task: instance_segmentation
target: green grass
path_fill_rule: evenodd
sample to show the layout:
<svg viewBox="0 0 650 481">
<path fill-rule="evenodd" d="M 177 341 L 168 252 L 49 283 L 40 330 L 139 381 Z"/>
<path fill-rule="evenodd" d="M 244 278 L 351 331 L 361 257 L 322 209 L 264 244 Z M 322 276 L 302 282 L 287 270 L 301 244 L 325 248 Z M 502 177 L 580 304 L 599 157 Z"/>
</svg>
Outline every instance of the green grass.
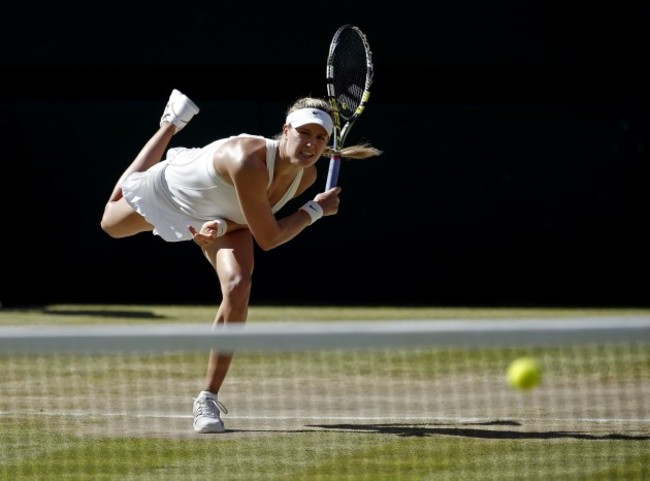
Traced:
<svg viewBox="0 0 650 481">
<path fill-rule="evenodd" d="M 159 480 L 221 479 L 234 480 L 365 480 L 380 481 L 524 479 L 539 480 L 647 480 L 649 475 L 647 447 L 637 445 L 621 446 L 616 452 L 607 444 L 576 440 L 555 441 L 539 440 L 526 442 L 509 440 L 488 442 L 472 439 L 410 438 L 378 437 L 371 439 L 349 434 L 313 433 L 292 435 L 288 440 L 269 439 L 201 442 L 153 440 L 106 440 L 87 443 L 56 439 L 66 444 L 54 450 L 35 451 L 20 463 L 7 466 L 5 479 L 24 480 Z"/>
<path fill-rule="evenodd" d="M 650 473 L 650 456 L 647 441 L 616 441 L 564 438 L 552 439 L 487 439 L 473 438 L 467 434 L 451 436 L 433 430 L 410 436 L 383 434 L 316 432 L 257 438 L 221 440 L 217 437 L 193 440 L 143 439 L 80 439 L 70 434 L 63 434 L 51 426 L 33 425 L 31 436 L 25 427 L 10 423 L 3 427 L 3 444 L 16 446 L 0 454 L 2 479 L 18 481 L 37 480 L 179 480 L 202 479 L 239 480 L 398 480 L 402 481 L 472 479 L 479 480 L 527 479 L 534 480 L 647 480 Z"/>
<path fill-rule="evenodd" d="M 206 353 L 116 355 L 0 356 L 0 480 L 36 480 L 276 480 L 371 481 L 460 480 L 650 480 L 650 409 L 647 396 L 650 379 L 650 347 L 646 345 L 536 348 L 413 350 L 408 351 L 243 353 L 236 358 L 223 391 L 232 419 L 226 415 L 226 435 L 199 435 L 192 433 L 189 407 L 205 367 Z M 251 309 L 251 322 L 294 320 L 455 319 L 624 315 L 649 315 L 647 310 L 536 309 L 342 308 L 256 307 Z M 21 325 L 212 322 L 213 306 L 128 306 L 60 305 L 0 311 L 0 326 Z M 505 368 L 510 360 L 525 353 L 540 360 L 544 374 L 542 385 L 532 392 L 515 392 L 505 389 Z M 303 415 L 318 414 L 325 405 L 332 418 L 300 420 L 292 423 L 255 421 L 255 413 L 292 414 L 301 402 Z M 368 418 L 338 419 L 352 408 Z M 401 415 L 422 408 L 425 414 L 418 419 L 404 419 Z M 176 417 L 137 418 L 150 412 L 174 413 Z M 601 415 L 621 417 L 619 423 L 596 420 Z M 583 413 L 592 420 L 569 420 Z"/>
</svg>

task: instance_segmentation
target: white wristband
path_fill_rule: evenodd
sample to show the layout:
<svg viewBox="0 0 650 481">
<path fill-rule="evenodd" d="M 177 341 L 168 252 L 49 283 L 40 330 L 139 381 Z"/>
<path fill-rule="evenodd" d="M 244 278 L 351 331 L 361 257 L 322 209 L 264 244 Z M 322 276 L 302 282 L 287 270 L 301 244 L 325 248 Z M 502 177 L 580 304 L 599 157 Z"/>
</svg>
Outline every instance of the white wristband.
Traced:
<svg viewBox="0 0 650 481">
<path fill-rule="evenodd" d="M 322 208 L 315 200 L 310 200 L 299 209 L 306 212 L 310 216 L 311 220 L 310 224 L 312 224 L 322 217 L 324 213 Z"/>
<path fill-rule="evenodd" d="M 227 222 L 220 218 L 216 218 L 214 221 L 216 222 L 217 226 L 217 238 L 222 237 L 227 231 Z"/>
</svg>

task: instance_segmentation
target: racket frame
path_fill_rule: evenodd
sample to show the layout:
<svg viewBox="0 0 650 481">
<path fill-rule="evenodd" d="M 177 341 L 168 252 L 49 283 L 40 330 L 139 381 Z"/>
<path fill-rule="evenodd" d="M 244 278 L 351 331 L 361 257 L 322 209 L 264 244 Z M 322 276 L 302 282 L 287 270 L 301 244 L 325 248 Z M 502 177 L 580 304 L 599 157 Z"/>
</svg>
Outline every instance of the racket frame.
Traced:
<svg viewBox="0 0 650 481">
<path fill-rule="evenodd" d="M 336 31 L 331 41 L 327 61 L 326 74 L 327 97 L 332 109 L 333 127 L 332 148 L 335 153 L 330 158 L 326 189 L 326 191 L 337 185 L 340 167 L 341 157 L 338 152 L 343 146 L 350 129 L 365 109 L 370 96 L 370 90 L 374 77 L 374 68 L 371 49 L 366 36 L 359 27 L 349 24 L 344 24 Z M 337 100 L 334 82 L 334 60 L 339 39 L 343 32 L 352 29 L 359 37 L 363 44 L 365 52 L 366 77 L 363 92 L 357 107 L 350 117 L 341 125 L 342 119 L 340 107 Z"/>
</svg>

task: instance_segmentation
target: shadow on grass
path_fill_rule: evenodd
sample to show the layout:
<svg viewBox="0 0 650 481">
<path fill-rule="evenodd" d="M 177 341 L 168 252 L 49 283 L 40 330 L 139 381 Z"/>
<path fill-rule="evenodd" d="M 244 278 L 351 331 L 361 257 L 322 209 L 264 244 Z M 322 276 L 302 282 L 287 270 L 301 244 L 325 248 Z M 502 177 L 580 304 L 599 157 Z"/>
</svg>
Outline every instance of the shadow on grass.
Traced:
<svg viewBox="0 0 650 481">
<path fill-rule="evenodd" d="M 582 432 L 566 431 L 539 431 L 535 432 L 508 430 L 483 429 L 472 427 L 437 427 L 430 424 L 408 424 L 386 423 L 384 424 L 315 424 L 307 426 L 331 430 L 354 432 L 365 432 L 375 434 L 386 434 L 404 437 L 453 436 L 483 439 L 557 439 L 568 438 L 586 440 L 609 440 L 646 441 L 650 440 L 650 435 L 631 435 L 612 433 L 597 435 Z M 486 425 L 494 425 L 518 426 L 522 424 L 512 421 L 497 421 L 493 422 L 471 424 L 471 426 Z"/>
<path fill-rule="evenodd" d="M 57 309 L 51 309 L 45 307 L 40 310 L 45 314 L 49 315 L 74 316 L 86 316 L 110 318 L 149 319 L 163 319 L 167 316 L 156 314 L 150 311 L 132 310 L 105 310 L 77 309 L 73 310 Z"/>
</svg>

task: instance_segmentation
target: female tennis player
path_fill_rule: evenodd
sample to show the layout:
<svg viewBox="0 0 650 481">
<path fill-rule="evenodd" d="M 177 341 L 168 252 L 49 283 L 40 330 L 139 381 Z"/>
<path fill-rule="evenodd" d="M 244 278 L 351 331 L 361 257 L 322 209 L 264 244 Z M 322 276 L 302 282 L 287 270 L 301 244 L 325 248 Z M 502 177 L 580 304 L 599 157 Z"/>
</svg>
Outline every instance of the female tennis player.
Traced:
<svg viewBox="0 0 650 481">
<path fill-rule="evenodd" d="M 318 194 L 296 211 L 280 218 L 275 215 L 289 200 L 298 196 L 314 184 L 317 174 L 316 161 L 334 154 L 328 144 L 333 128 L 330 106 L 326 100 L 309 97 L 300 98 L 290 106 L 281 132 L 273 138 L 242 134 L 216 140 L 200 148 L 167 148 L 173 136 L 182 130 L 199 111 L 197 105 L 175 88 L 170 96 L 157 130 L 144 146 L 117 182 L 106 205 L 100 226 L 111 238 L 123 238 L 149 231 L 168 242 L 194 241 L 215 270 L 219 280 L 222 297 L 214 322 L 214 327 L 226 323 L 244 323 L 247 317 L 254 262 L 254 241 L 265 252 L 286 243 L 322 217 L 335 215 L 339 208 L 341 187 L 335 187 Z M 231 363 L 233 354 L 222 354 L 212 351 L 209 356 L 204 385 L 193 405 L 194 431 L 201 433 L 225 432 L 220 410 L 227 412 L 217 398 Z M 341 156 L 357 160 L 378 155 L 382 152 L 366 143 L 340 149 Z"/>
</svg>

